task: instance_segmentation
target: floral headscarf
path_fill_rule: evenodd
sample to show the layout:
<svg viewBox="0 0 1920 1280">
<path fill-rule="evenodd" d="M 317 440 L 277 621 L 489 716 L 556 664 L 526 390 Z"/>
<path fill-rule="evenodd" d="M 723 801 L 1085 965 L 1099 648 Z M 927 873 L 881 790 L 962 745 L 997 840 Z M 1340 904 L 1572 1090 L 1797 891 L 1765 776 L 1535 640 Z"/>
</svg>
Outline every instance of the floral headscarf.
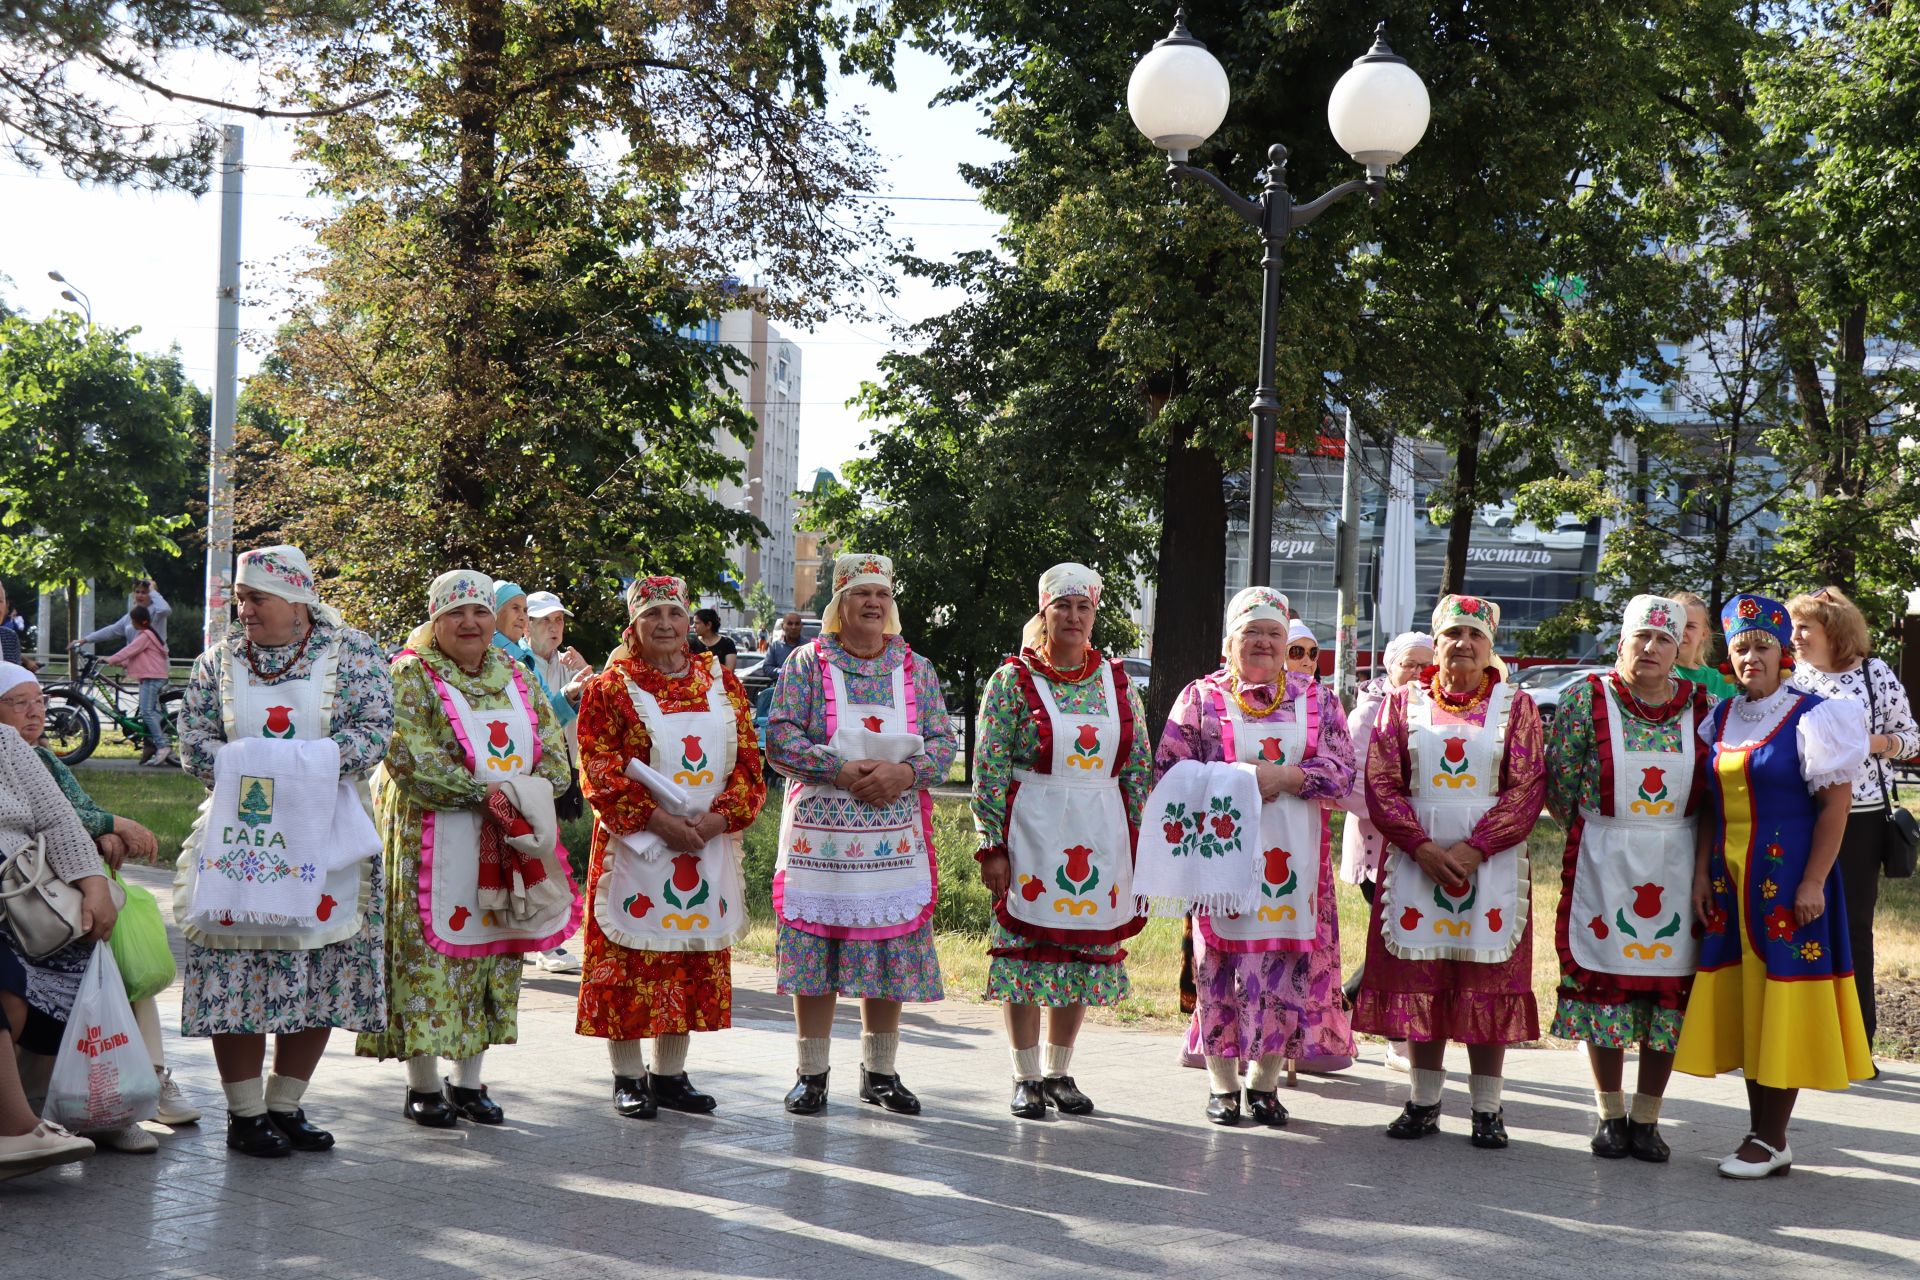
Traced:
<svg viewBox="0 0 1920 1280">
<path fill-rule="evenodd" d="M 1678 645 L 1684 631 L 1688 615 L 1685 605 L 1674 599 L 1647 594 L 1635 595 L 1628 603 L 1623 616 L 1622 635 L 1630 635 L 1639 631 L 1652 631 L 1670 636 Z"/>
<path fill-rule="evenodd" d="M 822 634 L 838 634 L 842 628 L 840 605 L 846 593 L 854 588 L 865 585 L 883 586 L 892 591 L 895 587 L 894 566 L 890 557 L 872 553 L 851 553 L 839 556 L 835 562 L 832 577 L 832 597 L 822 612 Z M 899 634 L 901 627 L 897 606 L 890 605 L 882 630 L 887 634 Z"/>
<path fill-rule="evenodd" d="M 494 607 L 494 582 L 489 576 L 473 570 L 452 570 L 434 579 L 429 588 L 429 620 L 433 621 L 448 612 L 467 605 L 480 604 L 492 611 Z"/>
<path fill-rule="evenodd" d="M 1228 604 L 1225 632 L 1229 637 L 1242 628 L 1255 621 L 1274 621 L 1286 626 L 1290 617 L 1290 602 L 1284 594 L 1269 586 L 1250 586 L 1237 593 Z"/>
<path fill-rule="evenodd" d="M 237 559 L 235 586 L 245 586 L 307 607 L 315 621 L 337 627 L 343 621 L 337 611 L 321 603 L 316 591 L 313 576 L 303 552 L 297 547 L 281 544 L 246 551 Z"/>
<path fill-rule="evenodd" d="M 1452 627 L 1466 626 L 1481 632 L 1490 640 L 1494 639 L 1499 624 L 1500 607 L 1492 601 L 1468 595 L 1448 595 L 1441 598 L 1434 608 L 1431 619 L 1431 632 L 1436 637 Z"/>
<path fill-rule="evenodd" d="M 1039 583 L 1039 610 L 1044 611 L 1051 602 L 1057 599 L 1071 597 L 1087 597 L 1097 609 L 1104 581 L 1097 572 L 1086 566 L 1075 562 L 1066 562 L 1052 567 L 1043 574 Z"/>
<path fill-rule="evenodd" d="M 676 603 L 691 613 L 691 598 L 685 579 L 668 575 L 654 575 L 636 578 L 627 589 L 626 602 L 630 619 L 636 619 L 650 608 Z"/>
<path fill-rule="evenodd" d="M 1725 601 L 1721 615 L 1722 628 L 1729 645 L 1735 636 L 1743 632 L 1758 630 L 1770 634 L 1783 649 L 1791 646 L 1792 624 L 1786 606 L 1775 600 L 1758 594 L 1744 593 Z"/>
</svg>

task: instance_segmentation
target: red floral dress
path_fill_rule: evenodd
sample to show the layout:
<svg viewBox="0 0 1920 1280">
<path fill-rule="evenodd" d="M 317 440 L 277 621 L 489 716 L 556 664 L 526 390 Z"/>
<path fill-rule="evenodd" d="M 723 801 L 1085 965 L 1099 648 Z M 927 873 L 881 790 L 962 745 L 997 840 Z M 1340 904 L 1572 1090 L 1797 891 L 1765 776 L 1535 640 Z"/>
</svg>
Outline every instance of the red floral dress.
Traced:
<svg viewBox="0 0 1920 1280">
<path fill-rule="evenodd" d="M 611 942 L 598 927 L 591 904 L 603 871 L 610 834 L 630 835 L 645 829 L 657 805 L 649 791 L 623 774 L 628 759 L 648 760 L 652 741 L 627 692 L 628 679 L 655 698 L 667 714 L 703 710 L 713 681 L 707 663 L 690 663 L 683 673 L 671 677 L 636 659 L 618 658 L 585 685 L 578 715 L 582 789 L 595 815 L 589 871 L 583 969 L 576 1026 L 578 1034 L 620 1040 L 724 1029 L 731 1025 L 730 950 L 668 953 L 630 949 Z M 751 824 L 765 802 L 766 789 L 749 700 L 736 675 L 723 669 L 724 688 L 735 714 L 738 742 L 735 766 L 711 810 L 724 818 L 728 832 L 740 832 Z"/>
</svg>

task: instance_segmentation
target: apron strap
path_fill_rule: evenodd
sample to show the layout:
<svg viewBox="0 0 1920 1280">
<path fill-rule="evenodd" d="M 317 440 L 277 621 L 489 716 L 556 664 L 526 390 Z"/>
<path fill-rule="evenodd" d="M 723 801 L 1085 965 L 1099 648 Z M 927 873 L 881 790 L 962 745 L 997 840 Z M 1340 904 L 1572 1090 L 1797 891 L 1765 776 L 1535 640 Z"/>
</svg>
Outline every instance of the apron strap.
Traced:
<svg viewBox="0 0 1920 1280">
<path fill-rule="evenodd" d="M 828 669 L 829 664 L 817 637 L 811 644 L 815 653 L 816 667 L 822 688 L 827 739 L 831 741 L 838 730 L 838 711 L 835 684 Z"/>
<path fill-rule="evenodd" d="M 477 770 L 477 756 L 453 701 L 449 687 L 429 662 L 422 658 L 421 663 L 440 699 L 443 711 L 450 724 L 465 759 L 465 766 L 471 774 Z"/>
<path fill-rule="evenodd" d="M 1018 683 L 1032 721 L 1037 732 L 1039 745 L 1031 771 L 1040 774 L 1050 774 L 1053 754 L 1053 721 L 1042 703 L 1030 667 L 1019 657 L 1007 660 L 1016 667 Z"/>
<path fill-rule="evenodd" d="M 1313 758 L 1317 753 L 1321 716 L 1320 687 L 1316 681 L 1296 699 L 1296 707 L 1304 701 L 1305 745 L 1302 760 Z"/>
<path fill-rule="evenodd" d="M 1237 747 L 1235 737 L 1227 715 L 1225 694 L 1218 685 L 1209 691 L 1217 723 L 1221 725 L 1222 756 L 1225 763 L 1237 763 Z"/>
<path fill-rule="evenodd" d="M 903 704 L 906 721 L 906 733 L 918 733 L 919 719 L 914 674 L 914 654 L 908 645 L 901 670 L 902 678 Z"/>
<path fill-rule="evenodd" d="M 1119 743 L 1110 773 L 1113 777 L 1118 778 L 1130 757 L 1135 731 L 1130 699 L 1127 695 L 1128 681 L 1122 662 L 1117 658 L 1110 661 L 1109 670 L 1116 708 L 1110 709 L 1119 716 L 1120 724 Z"/>
<path fill-rule="evenodd" d="M 532 736 L 530 772 L 538 767 L 544 752 L 538 715 L 518 663 L 510 662 L 509 669 L 521 709 L 526 713 L 530 725 Z"/>
<path fill-rule="evenodd" d="M 1593 727 L 1595 747 L 1600 766 L 1600 795 L 1599 814 L 1609 818 L 1616 816 L 1614 789 L 1615 783 L 1615 766 L 1610 718 L 1613 710 L 1611 693 L 1603 676 L 1593 673 L 1586 678 L 1592 690 Z"/>
</svg>

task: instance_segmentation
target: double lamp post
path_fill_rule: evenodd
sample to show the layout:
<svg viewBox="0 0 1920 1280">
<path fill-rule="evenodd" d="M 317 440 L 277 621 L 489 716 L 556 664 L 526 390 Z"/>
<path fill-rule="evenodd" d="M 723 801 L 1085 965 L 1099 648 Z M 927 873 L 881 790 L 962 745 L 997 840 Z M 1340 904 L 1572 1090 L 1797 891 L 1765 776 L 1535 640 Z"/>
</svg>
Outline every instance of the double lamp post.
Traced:
<svg viewBox="0 0 1920 1280">
<path fill-rule="evenodd" d="M 1295 203 L 1286 185 L 1287 147 L 1276 144 L 1269 148 L 1264 187 L 1258 198 L 1244 198 L 1213 173 L 1186 163 L 1191 150 L 1202 145 L 1225 119 L 1231 90 L 1222 64 L 1187 30 L 1184 7 L 1177 11 L 1174 29 L 1137 63 L 1128 84 L 1128 108 L 1134 124 L 1154 145 L 1166 151 L 1168 182 L 1194 181 L 1211 189 L 1261 235 L 1263 283 L 1258 384 L 1253 401 L 1250 584 L 1271 585 L 1271 535 L 1278 400 L 1275 379 L 1277 317 L 1282 277 L 1281 247 L 1293 230 L 1306 226 L 1337 201 L 1364 190 L 1373 202 L 1384 192 L 1386 172 L 1421 139 L 1429 122 L 1430 100 L 1420 77 L 1387 46 L 1382 22 L 1373 44 L 1336 83 L 1328 102 L 1328 121 L 1335 139 L 1365 170 L 1366 176 L 1337 186 L 1305 204 Z"/>
</svg>

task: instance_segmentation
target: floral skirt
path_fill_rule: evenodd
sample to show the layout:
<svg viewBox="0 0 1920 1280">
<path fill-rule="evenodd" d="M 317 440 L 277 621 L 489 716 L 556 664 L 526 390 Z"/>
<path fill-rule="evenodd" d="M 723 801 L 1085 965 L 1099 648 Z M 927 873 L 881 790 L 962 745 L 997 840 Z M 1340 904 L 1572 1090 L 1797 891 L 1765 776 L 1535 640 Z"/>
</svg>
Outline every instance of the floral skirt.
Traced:
<svg viewBox="0 0 1920 1280">
<path fill-rule="evenodd" d="M 996 919 L 989 934 L 989 947 L 992 952 L 985 999 L 1046 1007 L 1116 1004 L 1130 995 L 1130 982 L 1122 959 L 1101 963 L 1060 957 L 1079 955 L 1107 958 L 1123 952 L 1119 945 L 1081 946 L 1038 943 L 1012 932 Z M 1046 958 L 1024 958 L 1021 952 L 1035 952 Z"/>
<path fill-rule="evenodd" d="M 638 1040 L 657 1036 L 726 1029 L 731 1026 L 731 949 L 705 952 L 660 952 L 625 948 L 608 940 L 589 916 L 576 1021 L 576 1034 L 618 1040 Z"/>
<path fill-rule="evenodd" d="M 1336 897 L 1327 862 L 1323 859 L 1314 946 L 1310 951 L 1228 952 L 1207 945 L 1196 929 L 1195 953 L 1196 1006 L 1186 1040 L 1183 1063 L 1210 1056 L 1249 1060 L 1273 1054 L 1300 1060 L 1350 1059 L 1354 1051 L 1351 1022 L 1342 994 Z"/>
<path fill-rule="evenodd" d="M 1663 1001 L 1663 994 L 1642 993 L 1611 1002 L 1596 1002 L 1584 998 L 1574 980 L 1563 977 L 1550 1034 L 1608 1049 L 1637 1049 L 1670 1054 L 1676 1051 L 1684 1016 L 1682 1009 Z"/>
<path fill-rule="evenodd" d="M 1446 1040 L 1467 1044 L 1515 1044 L 1539 1038 L 1537 1002 L 1532 987 L 1532 947 L 1534 927 L 1532 916 L 1512 956 L 1498 964 L 1448 960 L 1407 960 L 1392 956 L 1382 940 L 1381 914 L 1389 899 L 1378 893 L 1371 909 L 1363 974 L 1351 1021 L 1355 1030 L 1396 1040 L 1419 1042 Z"/>
<path fill-rule="evenodd" d="M 914 931 L 887 940 L 829 939 L 779 923 L 777 942 L 777 989 L 780 994 L 812 997 L 829 995 L 911 1002 L 936 1002 L 945 996 L 931 919 Z"/>
</svg>

